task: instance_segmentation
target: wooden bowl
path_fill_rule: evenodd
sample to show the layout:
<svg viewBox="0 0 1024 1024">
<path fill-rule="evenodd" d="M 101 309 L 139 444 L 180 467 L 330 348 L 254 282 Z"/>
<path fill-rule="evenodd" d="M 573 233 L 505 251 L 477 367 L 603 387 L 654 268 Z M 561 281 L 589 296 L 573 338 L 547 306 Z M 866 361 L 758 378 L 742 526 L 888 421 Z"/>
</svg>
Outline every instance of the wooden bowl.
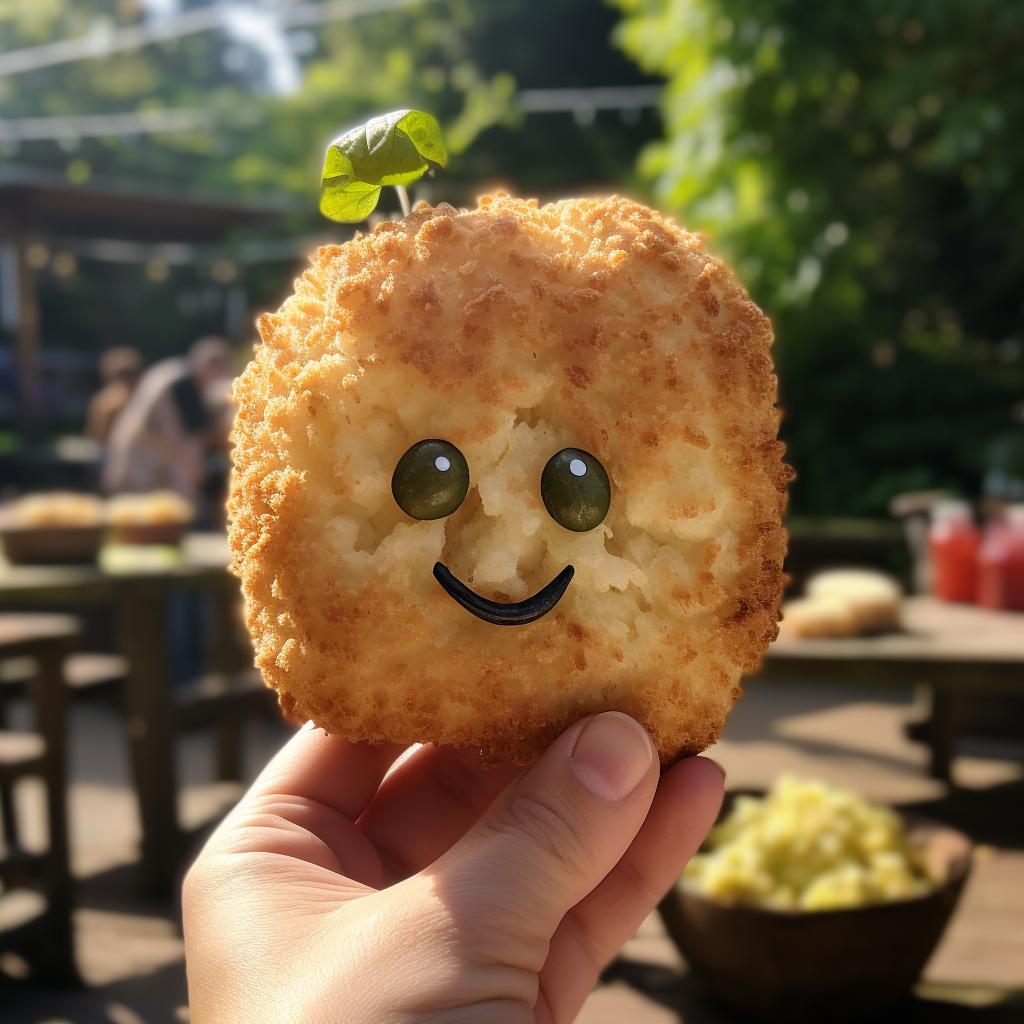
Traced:
<svg viewBox="0 0 1024 1024">
<path fill-rule="evenodd" d="M 117 524 L 112 527 L 112 537 L 117 543 L 151 545 L 176 545 L 180 543 L 192 525 L 188 522 L 165 522 L 148 524 Z"/>
<path fill-rule="evenodd" d="M 910 838 L 924 848 L 933 876 L 943 880 L 936 890 L 917 898 L 850 909 L 816 912 L 786 912 L 739 904 L 724 905 L 678 882 L 658 907 L 667 930 L 696 977 L 716 999 L 756 1019 L 771 1021 L 829 1021 L 854 1018 L 867 1021 L 881 1008 L 908 993 L 937 945 L 958 901 L 970 869 L 972 843 L 964 834 L 929 820 L 905 818 Z"/>
<path fill-rule="evenodd" d="M 29 527 L 2 526 L 0 530 L 5 555 L 11 564 L 74 564 L 94 562 L 104 539 L 105 528 L 101 526 Z"/>
</svg>

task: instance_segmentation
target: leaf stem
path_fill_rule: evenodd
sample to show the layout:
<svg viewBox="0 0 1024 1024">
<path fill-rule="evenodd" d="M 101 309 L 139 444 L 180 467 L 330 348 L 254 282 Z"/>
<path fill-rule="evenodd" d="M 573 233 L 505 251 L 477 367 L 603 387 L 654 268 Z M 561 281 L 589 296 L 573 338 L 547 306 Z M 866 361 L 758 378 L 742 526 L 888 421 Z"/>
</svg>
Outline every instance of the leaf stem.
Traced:
<svg viewBox="0 0 1024 1024">
<path fill-rule="evenodd" d="M 410 202 L 407 190 L 403 185 L 395 185 L 396 192 L 397 192 L 403 215 L 404 216 L 408 216 L 410 212 Z"/>
</svg>

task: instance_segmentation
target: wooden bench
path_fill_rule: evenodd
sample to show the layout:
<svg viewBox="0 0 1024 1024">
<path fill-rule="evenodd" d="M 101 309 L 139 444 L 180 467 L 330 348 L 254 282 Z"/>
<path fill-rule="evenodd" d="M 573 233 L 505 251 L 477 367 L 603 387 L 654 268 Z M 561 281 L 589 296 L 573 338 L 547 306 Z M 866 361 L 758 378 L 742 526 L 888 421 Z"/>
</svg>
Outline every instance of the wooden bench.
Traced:
<svg viewBox="0 0 1024 1024">
<path fill-rule="evenodd" d="M 63 674 L 63 660 L 80 635 L 79 621 L 67 615 L 1 614 L 0 619 L 0 661 L 11 658 L 31 658 L 38 668 L 28 687 L 35 727 L 34 732 L 0 730 L 0 810 L 4 845 L 0 865 L 0 880 L 5 892 L 21 888 L 38 889 L 46 899 L 46 913 L 20 927 L 0 934 L 0 950 L 15 952 L 26 960 L 33 979 L 69 984 L 78 982 L 74 958 L 72 918 L 73 884 L 70 870 L 66 797 L 67 778 L 66 689 Z M 48 846 L 43 854 L 24 850 L 11 790 L 19 780 L 34 776 L 42 779 L 46 791 Z"/>
</svg>

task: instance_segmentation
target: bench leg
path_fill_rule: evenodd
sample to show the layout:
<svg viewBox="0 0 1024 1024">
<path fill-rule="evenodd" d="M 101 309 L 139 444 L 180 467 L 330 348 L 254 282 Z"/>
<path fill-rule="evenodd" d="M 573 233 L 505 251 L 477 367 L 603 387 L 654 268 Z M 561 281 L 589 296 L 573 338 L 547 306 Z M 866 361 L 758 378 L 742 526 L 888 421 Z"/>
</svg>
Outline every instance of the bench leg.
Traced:
<svg viewBox="0 0 1024 1024">
<path fill-rule="evenodd" d="M 12 787 L 6 783 L 0 783 L 0 824 L 5 848 L 12 850 L 20 846 L 17 828 L 17 820 L 14 807 Z"/>
<path fill-rule="evenodd" d="M 213 630 L 210 639 L 210 662 L 214 671 L 229 674 L 251 668 L 254 662 L 254 651 L 244 623 L 241 600 L 236 584 L 230 588 L 222 588 L 210 592 L 208 598 L 213 608 Z"/>
<path fill-rule="evenodd" d="M 928 742 L 930 751 L 929 776 L 947 783 L 952 783 L 952 763 L 955 756 L 956 734 L 958 715 L 958 695 L 950 690 L 932 687 L 931 692 L 931 713 L 928 723 Z"/>
<path fill-rule="evenodd" d="M 64 650 L 40 655 L 38 676 L 35 680 L 37 727 L 46 740 L 45 773 L 46 777 L 49 844 L 47 859 L 48 916 L 50 921 L 50 940 L 47 947 L 47 974 L 51 980 L 64 984 L 75 984 L 79 982 L 74 956 L 73 921 L 74 885 L 69 863 L 69 840 L 66 797 L 67 781 L 67 707 L 63 668 Z"/>
<path fill-rule="evenodd" d="M 7 783 L 0 783 L 0 826 L 5 846 L 9 851 L 20 846 L 17 829 L 17 821 L 14 807 L 12 786 Z M 0 684 L 0 729 L 7 729 L 7 719 L 6 696 L 2 691 L 2 684 Z"/>
</svg>

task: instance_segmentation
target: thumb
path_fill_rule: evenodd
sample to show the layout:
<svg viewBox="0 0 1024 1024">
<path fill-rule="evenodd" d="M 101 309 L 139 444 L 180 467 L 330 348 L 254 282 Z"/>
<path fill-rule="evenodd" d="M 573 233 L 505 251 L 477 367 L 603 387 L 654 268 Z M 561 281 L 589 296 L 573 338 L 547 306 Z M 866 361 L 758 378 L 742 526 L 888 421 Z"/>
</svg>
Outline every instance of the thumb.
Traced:
<svg viewBox="0 0 1024 1024">
<path fill-rule="evenodd" d="M 546 958 L 549 940 L 566 912 L 596 887 L 622 857 L 642 825 L 657 790 L 659 766 L 655 748 L 641 725 L 622 713 L 610 712 L 582 720 L 560 736 L 537 763 L 507 791 L 498 804 L 431 868 L 434 894 L 444 902 L 457 934 L 469 944 L 469 958 L 538 971 Z"/>
</svg>

